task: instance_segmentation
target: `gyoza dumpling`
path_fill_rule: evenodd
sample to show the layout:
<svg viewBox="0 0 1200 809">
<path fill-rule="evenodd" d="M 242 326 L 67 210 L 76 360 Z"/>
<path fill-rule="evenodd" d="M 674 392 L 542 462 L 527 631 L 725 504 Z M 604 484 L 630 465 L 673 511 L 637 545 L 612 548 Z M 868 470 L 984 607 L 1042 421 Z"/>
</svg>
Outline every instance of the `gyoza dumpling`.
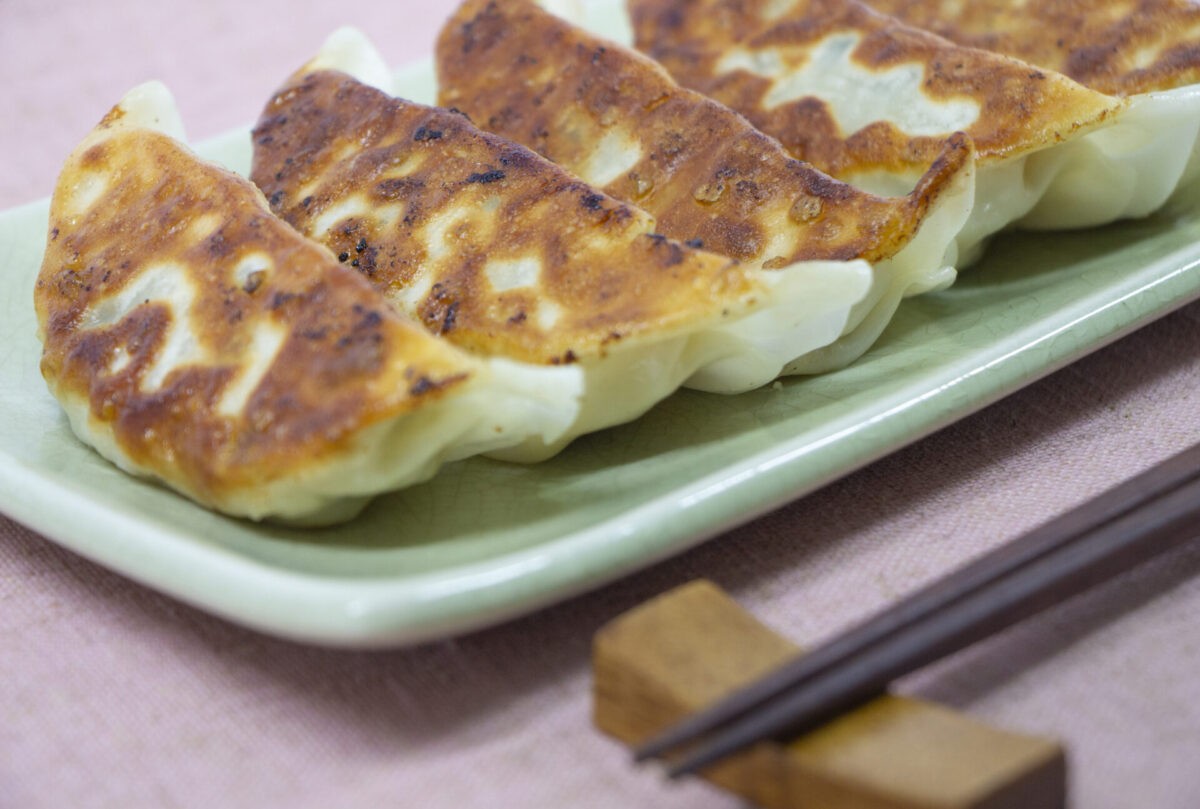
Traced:
<svg viewBox="0 0 1200 809">
<path fill-rule="evenodd" d="M 662 237 L 649 214 L 610 198 L 527 149 L 477 129 L 463 114 L 405 102 L 328 67 L 344 49 L 335 47 L 291 79 L 268 104 L 255 130 L 252 178 L 264 190 L 275 211 L 302 232 L 320 241 L 438 336 L 479 354 L 547 364 L 579 364 L 587 378 L 582 414 L 571 435 L 634 419 L 683 383 L 706 390 L 732 393 L 760 386 L 777 377 L 791 361 L 836 340 L 870 283 L 870 267 L 862 262 L 812 262 L 766 272 Z"/>
<path fill-rule="evenodd" d="M 427 479 L 443 461 L 526 443 L 553 444 L 575 420 L 582 383 L 575 368 L 548 369 L 470 356 L 406 319 L 367 281 L 273 215 L 258 190 L 246 180 L 198 158 L 178 141 L 183 133 L 170 94 L 154 82 L 131 91 L 67 159 L 52 200 L 47 248 L 35 291 L 44 378 L 81 439 L 128 472 L 160 480 L 205 505 L 238 516 L 322 523 L 351 518 L 373 494 Z"/>
<path fill-rule="evenodd" d="M 871 7 L 963 45 L 1002 53 L 1063 74 L 1088 87 L 1104 93 L 1123 96 L 1166 90 L 1200 83 L 1200 4 L 1186 0 L 1140 0 L 1121 4 L 1110 0 L 973 0 L 952 4 L 937 0 L 865 0 Z"/>
<path fill-rule="evenodd" d="M 972 149 L 966 136 L 955 136 L 907 198 L 881 198 L 840 182 L 795 159 L 733 111 L 697 93 L 679 87 L 660 66 L 642 55 L 574 26 L 524 0 L 468 0 L 448 22 L 438 41 L 439 104 L 462 110 L 487 130 L 529 147 L 611 195 L 641 207 L 656 217 L 662 234 L 683 241 L 699 241 L 707 250 L 770 268 L 805 260 L 862 258 L 874 264 L 875 284 L 838 343 L 807 358 L 793 368 L 821 372 L 854 360 L 879 335 L 904 295 L 941 287 L 953 281 L 957 234 L 967 220 L 974 197 Z"/>
<path fill-rule="evenodd" d="M 987 236 L 1013 222 L 1032 228 L 1084 227 L 1151 213 L 1170 197 L 1183 177 L 1200 129 L 1200 96 L 1146 96 L 1130 101 L 1096 93 L 1062 76 L 987 51 L 965 48 L 878 13 L 853 0 L 693 0 L 629 0 L 639 47 L 664 63 L 677 80 L 732 106 L 802 159 L 809 160 L 838 177 L 884 194 L 908 187 L 948 134 L 961 129 L 973 138 L 978 155 L 977 203 L 960 242 L 965 256 Z"/>
</svg>

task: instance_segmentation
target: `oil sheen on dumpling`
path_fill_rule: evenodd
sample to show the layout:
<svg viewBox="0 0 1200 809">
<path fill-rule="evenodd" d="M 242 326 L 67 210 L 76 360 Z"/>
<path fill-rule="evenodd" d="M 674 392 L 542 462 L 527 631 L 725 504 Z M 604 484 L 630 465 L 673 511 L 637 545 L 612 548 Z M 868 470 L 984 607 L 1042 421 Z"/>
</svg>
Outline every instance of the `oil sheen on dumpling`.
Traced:
<svg viewBox="0 0 1200 809">
<path fill-rule="evenodd" d="M 676 84 L 660 66 L 640 54 L 593 35 L 525 1 L 468 0 L 448 22 L 438 41 L 439 104 L 464 111 L 483 128 L 529 147 L 611 195 L 641 207 L 656 217 L 662 234 L 684 241 L 698 241 L 707 250 L 772 269 L 805 260 L 862 258 L 872 263 L 876 274 L 872 292 L 837 344 L 805 359 L 805 370 L 823 371 L 853 360 L 878 336 L 904 295 L 941 287 L 954 278 L 957 233 L 967 221 L 974 196 L 970 141 L 963 134 L 953 138 L 907 198 L 881 198 L 847 185 L 794 158 L 732 110 Z"/>
<path fill-rule="evenodd" d="M 802 159 L 809 160 L 838 177 L 883 194 L 907 188 L 947 134 L 962 129 L 974 139 L 979 162 L 976 204 L 960 243 L 965 261 L 988 235 L 1014 222 L 1029 228 L 1084 227 L 1149 214 L 1171 197 L 1184 175 L 1200 129 L 1200 98 L 1194 96 L 1125 100 L 1094 92 L 1063 76 L 990 52 L 963 47 L 874 11 L 855 0 L 629 0 L 638 47 L 664 63 L 677 80 L 731 106 Z"/>
<path fill-rule="evenodd" d="M 867 293 L 872 272 L 865 262 L 810 262 L 775 271 L 760 270 L 660 236 L 652 217 L 597 190 L 525 148 L 476 128 L 463 114 L 409 103 L 328 67 L 334 47 L 292 78 L 269 102 L 255 130 L 252 176 L 279 215 L 333 252 L 434 333 L 472 352 L 535 363 L 579 365 L 587 378 L 582 414 L 572 432 L 581 433 L 633 419 L 684 383 L 709 391 L 736 392 L 761 386 L 778 376 L 789 362 L 838 339 L 853 308 Z"/>
<path fill-rule="evenodd" d="M 42 346 L 42 373 L 79 437 L 126 471 L 159 480 L 209 507 L 239 516 L 323 524 L 349 518 L 374 494 L 428 478 L 443 461 L 526 443 L 553 444 L 576 419 L 581 381 L 574 368 L 548 369 L 472 357 L 405 318 L 366 280 L 272 214 L 258 190 L 246 180 L 198 158 L 180 143 L 182 127 L 167 89 L 154 83 L 133 90 L 67 159 L 52 200 L 46 253 L 34 293 Z"/>
<path fill-rule="evenodd" d="M 940 0 L 865 0 L 871 7 L 963 45 L 1002 53 L 1063 74 L 1099 92 L 1124 96 L 1172 89 L 1200 83 L 1200 4 L 1186 0 L 1138 0 L 1134 3 L 1103 0 L 977 0 L 951 3 Z"/>
</svg>

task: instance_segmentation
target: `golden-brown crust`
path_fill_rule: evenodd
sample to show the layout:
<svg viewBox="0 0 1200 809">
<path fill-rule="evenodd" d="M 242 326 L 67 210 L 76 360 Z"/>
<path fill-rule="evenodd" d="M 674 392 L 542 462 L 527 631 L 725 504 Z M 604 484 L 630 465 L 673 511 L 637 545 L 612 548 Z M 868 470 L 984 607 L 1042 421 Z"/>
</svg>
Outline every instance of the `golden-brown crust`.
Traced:
<svg viewBox="0 0 1200 809">
<path fill-rule="evenodd" d="M 1114 95 L 1130 95 L 1200 83 L 1200 6 L 1186 0 L 1031 0 L 1017 4 L 1011 0 L 975 0 L 952 4 L 936 0 L 866 0 L 870 6 L 959 43 L 1012 56 L 1065 75 L 1097 91 Z"/>
<path fill-rule="evenodd" d="M 765 20 L 766 0 L 695 0 L 684 5 L 680 0 L 630 0 L 638 47 L 663 63 L 677 80 L 724 103 L 746 116 L 757 127 L 780 140 L 789 152 L 838 177 L 871 170 L 909 171 L 936 158 L 943 136 L 908 136 L 890 122 L 878 121 L 852 133 L 842 133 L 826 102 L 812 96 L 770 107 L 764 101 L 774 81 L 741 69 L 720 74 L 717 63 L 737 44 L 754 51 L 776 49 L 788 66 L 798 68 L 807 62 L 809 49 L 836 32 L 853 32 L 861 38 L 851 55 L 859 67 L 876 71 L 914 63 L 925 66 L 921 91 L 936 102 L 970 98 L 979 105 L 979 116 L 966 128 L 982 163 L 1039 149 L 1098 125 L 1122 106 L 1119 101 L 1089 90 L 1063 77 L 989 52 L 965 48 L 871 10 L 855 0 L 799 0 L 781 19 Z"/>
<path fill-rule="evenodd" d="M 90 433 L 110 438 L 129 461 L 212 505 L 227 495 L 266 484 L 337 457 L 365 427 L 414 410 L 469 378 L 474 362 L 402 318 L 370 285 L 271 214 L 257 189 L 238 176 L 201 161 L 165 135 L 142 129 L 104 130 L 122 114 L 118 108 L 65 164 L 52 202 L 47 249 L 35 290 L 35 303 L 44 344 L 41 369 L 52 391 L 68 405 L 79 403 L 90 411 Z M 255 371 L 256 334 L 273 333 L 280 345 L 274 360 Z M 194 342 L 174 368 L 160 366 L 168 342 L 187 333 Z M 258 373 L 261 379 L 238 394 L 230 391 Z"/>
<path fill-rule="evenodd" d="M 270 100 L 256 128 L 252 177 L 284 219 L 330 248 L 438 334 L 469 350 L 539 363 L 561 363 L 601 356 L 613 340 L 670 332 L 720 317 L 732 307 L 750 304 L 761 283 L 747 267 L 653 234 L 654 220 L 641 211 L 604 195 L 527 149 L 478 129 L 461 113 L 426 107 L 392 98 L 339 72 L 317 71 L 296 76 Z"/>
<path fill-rule="evenodd" d="M 677 85 L 659 65 L 639 54 L 593 36 L 523 0 L 467 0 L 443 29 L 436 48 L 441 105 L 464 110 L 485 129 L 529 147 L 587 180 L 599 143 L 614 138 L 637 160 L 602 187 L 606 193 L 642 207 L 656 217 L 663 233 L 681 240 L 698 239 L 708 251 L 772 266 L 804 260 L 891 259 L 915 234 L 931 204 L 970 162 L 970 143 L 961 134 L 942 153 L 918 190 L 905 199 L 886 199 L 852 188 L 789 156 L 776 141 L 762 134 L 731 109 Z"/>
</svg>

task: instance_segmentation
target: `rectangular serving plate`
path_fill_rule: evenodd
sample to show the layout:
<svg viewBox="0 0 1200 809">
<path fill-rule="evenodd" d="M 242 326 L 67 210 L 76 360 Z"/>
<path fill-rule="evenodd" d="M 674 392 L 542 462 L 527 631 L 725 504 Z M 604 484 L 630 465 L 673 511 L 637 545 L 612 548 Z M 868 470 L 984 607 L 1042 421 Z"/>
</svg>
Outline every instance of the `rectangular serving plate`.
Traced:
<svg viewBox="0 0 1200 809">
<path fill-rule="evenodd" d="M 0 510 L 61 545 L 147 585 L 243 625 L 296 640 L 345 647 L 396 647 L 480 628 L 546 606 L 665 559 L 792 500 L 979 409 L 1200 296 L 1200 215 L 1195 204 L 1176 204 L 1175 212 L 1086 232 L 1002 235 L 984 260 L 948 291 L 907 301 L 878 344 L 852 368 L 819 377 L 793 380 L 734 397 L 680 391 L 636 422 L 582 438 L 551 462 L 527 467 L 476 458 L 448 466 L 430 483 L 378 498 L 359 519 L 325 530 L 300 530 L 234 520 L 209 512 L 164 488 L 123 474 L 76 440 L 40 377 L 32 295 L 45 241 L 48 201 L 41 201 L 0 215 Z M 251 147 L 245 129 L 199 147 L 200 153 L 246 174 Z M 401 95 L 431 104 L 434 90 L 433 66 L 427 61 L 399 72 Z"/>
</svg>

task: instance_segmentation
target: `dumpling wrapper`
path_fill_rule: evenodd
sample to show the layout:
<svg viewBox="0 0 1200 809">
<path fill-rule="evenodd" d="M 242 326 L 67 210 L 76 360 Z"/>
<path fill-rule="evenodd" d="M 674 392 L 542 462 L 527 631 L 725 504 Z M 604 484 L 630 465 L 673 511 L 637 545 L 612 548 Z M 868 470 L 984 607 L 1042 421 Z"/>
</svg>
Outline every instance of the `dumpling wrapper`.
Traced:
<svg viewBox="0 0 1200 809">
<path fill-rule="evenodd" d="M 1011 224 L 1034 229 L 1084 228 L 1148 214 L 1162 206 L 1193 173 L 1186 171 L 1200 132 L 1200 94 L 1187 89 L 1124 100 L 1097 93 L 1061 76 L 997 54 L 960 46 L 873 11 L 855 0 L 693 0 L 630 0 L 638 47 L 661 61 L 677 80 L 731 106 L 793 153 L 838 177 L 879 193 L 899 193 L 909 188 L 945 137 L 961 129 L 974 139 L 979 164 L 975 208 L 960 237 L 961 263 L 978 255 L 987 236 Z"/>
<path fill-rule="evenodd" d="M 1186 0 L 1141 0 L 1123 3 L 1104 0 L 977 0 L 949 4 L 941 0 L 865 0 L 871 7 L 960 44 L 1004 54 L 1059 73 L 1099 92 L 1121 96 L 1168 90 L 1200 83 L 1200 5 Z"/>
<path fill-rule="evenodd" d="M 683 384 L 725 394 L 756 388 L 778 377 L 790 362 L 835 341 L 870 285 L 871 271 L 866 262 L 812 262 L 767 272 L 658 236 L 654 219 L 645 212 L 611 198 L 525 148 L 476 128 L 463 114 L 405 102 L 331 67 L 345 66 L 338 55 L 348 51 L 361 56 L 371 48 L 358 34 L 342 31 L 316 60 L 300 71 L 269 102 L 255 130 L 252 176 L 279 215 L 304 233 L 320 241 L 434 333 L 477 354 L 550 364 L 578 364 L 586 378 L 581 417 L 568 436 L 632 420 Z M 356 69 L 365 77 L 390 82 L 380 60 L 376 69 Z"/>
<path fill-rule="evenodd" d="M 967 220 L 974 197 L 974 165 L 969 140 L 960 134 L 946 147 L 909 197 L 881 198 L 835 180 L 788 155 L 777 142 L 754 129 L 742 116 L 695 92 L 679 87 L 660 66 L 638 53 L 590 34 L 529 2 L 470 0 L 446 23 L 438 42 L 439 104 L 464 111 L 483 128 L 531 148 L 612 196 L 639 206 L 656 217 L 661 233 L 674 239 L 701 243 L 704 249 L 771 269 L 799 261 L 867 259 L 876 273 L 872 289 L 837 343 L 792 366 L 813 372 L 829 370 L 856 359 L 880 335 L 903 296 L 949 286 L 955 275 L 956 235 Z"/>
<path fill-rule="evenodd" d="M 43 348 L 42 373 L 79 438 L 129 473 L 157 479 L 208 507 L 238 516 L 320 525 L 351 518 L 372 495 L 428 479 L 444 461 L 530 442 L 553 443 L 575 421 L 582 380 L 574 368 L 549 369 L 470 356 L 401 316 L 369 282 L 273 215 L 259 191 L 247 181 L 197 157 L 181 143 L 183 130 L 170 95 L 160 83 L 149 83 L 130 92 L 67 159 L 52 199 L 47 249 L 34 294 Z"/>
</svg>

